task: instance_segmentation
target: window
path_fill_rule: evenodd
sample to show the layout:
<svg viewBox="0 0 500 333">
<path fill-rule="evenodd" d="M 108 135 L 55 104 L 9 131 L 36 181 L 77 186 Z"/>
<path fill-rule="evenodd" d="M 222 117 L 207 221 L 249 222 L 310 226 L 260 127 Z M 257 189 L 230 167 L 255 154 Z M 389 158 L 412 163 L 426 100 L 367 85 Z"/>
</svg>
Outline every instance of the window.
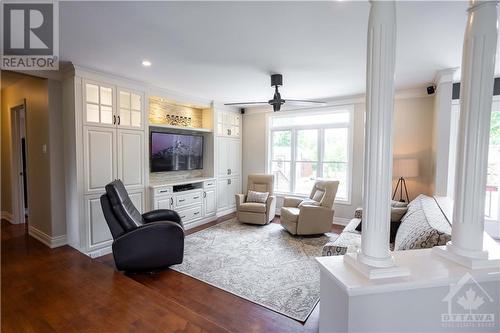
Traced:
<svg viewBox="0 0 500 333">
<path fill-rule="evenodd" d="M 336 198 L 339 201 L 349 202 L 350 198 L 352 147 L 352 118 L 353 106 L 347 106 L 336 108 L 330 108 L 323 111 L 313 110 L 306 113 L 299 113 L 289 112 L 270 116 L 269 153 L 268 169 L 275 175 L 275 189 L 277 193 L 305 196 L 309 195 L 316 179 L 325 179 L 338 180 L 340 183 Z"/>
</svg>

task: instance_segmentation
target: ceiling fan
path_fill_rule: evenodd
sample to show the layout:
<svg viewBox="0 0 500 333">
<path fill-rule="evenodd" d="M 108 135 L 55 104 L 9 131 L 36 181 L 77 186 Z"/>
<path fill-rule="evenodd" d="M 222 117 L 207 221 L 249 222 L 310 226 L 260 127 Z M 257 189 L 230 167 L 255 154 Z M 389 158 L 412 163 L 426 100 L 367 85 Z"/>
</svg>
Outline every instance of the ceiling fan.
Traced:
<svg viewBox="0 0 500 333">
<path fill-rule="evenodd" d="M 282 86 L 283 79 L 281 74 L 271 74 L 271 86 L 275 87 L 275 91 L 274 95 L 272 99 L 266 102 L 250 102 L 228 103 L 224 104 L 227 105 L 235 106 L 258 105 L 263 105 L 268 104 L 274 107 L 273 108 L 274 112 L 280 111 L 282 105 L 286 103 L 293 105 L 308 105 L 312 104 L 321 105 L 326 103 L 321 101 L 305 100 L 282 99 L 278 89 L 279 86 Z"/>
</svg>

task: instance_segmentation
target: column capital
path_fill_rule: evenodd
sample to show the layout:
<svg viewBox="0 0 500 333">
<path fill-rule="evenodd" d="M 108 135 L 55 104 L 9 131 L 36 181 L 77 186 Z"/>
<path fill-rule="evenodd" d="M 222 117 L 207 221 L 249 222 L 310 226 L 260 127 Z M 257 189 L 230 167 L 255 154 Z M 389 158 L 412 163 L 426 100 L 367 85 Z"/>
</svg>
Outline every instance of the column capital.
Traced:
<svg viewBox="0 0 500 333">
<path fill-rule="evenodd" d="M 490 6 L 497 6 L 498 2 L 497 0 L 492 1 L 490 0 L 469 0 L 469 6 L 468 11 L 474 11 L 483 6 L 489 5 Z"/>
<path fill-rule="evenodd" d="M 437 71 L 434 80 L 435 85 L 439 85 L 443 83 L 453 82 L 453 79 L 455 74 L 459 68 L 460 67 L 456 67 L 452 68 L 449 68 Z"/>
</svg>

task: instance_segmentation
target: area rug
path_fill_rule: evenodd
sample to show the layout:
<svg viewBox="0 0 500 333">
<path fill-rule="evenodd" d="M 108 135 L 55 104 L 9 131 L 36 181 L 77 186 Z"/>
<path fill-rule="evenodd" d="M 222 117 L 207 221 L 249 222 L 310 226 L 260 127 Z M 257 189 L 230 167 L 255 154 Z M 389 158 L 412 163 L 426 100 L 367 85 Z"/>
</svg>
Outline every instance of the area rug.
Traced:
<svg viewBox="0 0 500 333">
<path fill-rule="evenodd" d="M 171 268 L 282 314 L 302 322 L 306 320 L 319 300 L 320 290 L 320 276 L 319 267 L 314 258 L 321 255 L 322 246 L 337 235 L 332 233 L 317 237 L 299 237 L 290 235 L 278 224 L 273 223 L 263 226 L 245 225 L 233 219 L 185 237 L 185 258 L 182 264 L 173 266 Z"/>
</svg>

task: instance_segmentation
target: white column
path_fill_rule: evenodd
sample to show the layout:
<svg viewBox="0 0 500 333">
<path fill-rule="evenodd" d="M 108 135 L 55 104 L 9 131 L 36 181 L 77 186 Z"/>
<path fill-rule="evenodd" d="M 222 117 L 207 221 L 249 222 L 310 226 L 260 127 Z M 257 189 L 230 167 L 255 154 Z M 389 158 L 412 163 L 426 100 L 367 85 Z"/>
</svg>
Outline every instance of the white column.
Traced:
<svg viewBox="0 0 500 333">
<path fill-rule="evenodd" d="M 455 68 L 452 69 L 445 69 L 438 72 L 434 81 L 436 85 L 436 90 L 434 108 L 434 113 L 435 117 L 434 121 L 435 173 L 435 195 L 444 196 L 448 196 L 448 178 L 449 162 L 451 118 L 452 104 L 453 77 L 456 70 Z"/>
<path fill-rule="evenodd" d="M 461 90 L 460 94 L 461 104 L 458 139 L 455 184 L 452 235 L 452 241 L 444 248 L 439 248 L 434 251 L 452 260 L 471 268 L 478 268 L 498 264 L 483 247 L 485 193 L 491 111 L 497 38 L 497 18 L 496 1 L 482 1 L 472 0 L 470 4 L 463 48 L 461 75 Z"/>
<path fill-rule="evenodd" d="M 364 164 L 363 228 L 360 251 L 358 253 L 345 255 L 343 260 L 370 278 L 394 277 L 408 274 L 407 270 L 401 270 L 395 267 L 389 248 L 389 237 L 392 181 L 392 137 L 395 57 L 396 49 L 396 14 L 394 1 L 370 1 L 371 6 L 369 18 L 367 50 L 366 118 Z"/>
</svg>

